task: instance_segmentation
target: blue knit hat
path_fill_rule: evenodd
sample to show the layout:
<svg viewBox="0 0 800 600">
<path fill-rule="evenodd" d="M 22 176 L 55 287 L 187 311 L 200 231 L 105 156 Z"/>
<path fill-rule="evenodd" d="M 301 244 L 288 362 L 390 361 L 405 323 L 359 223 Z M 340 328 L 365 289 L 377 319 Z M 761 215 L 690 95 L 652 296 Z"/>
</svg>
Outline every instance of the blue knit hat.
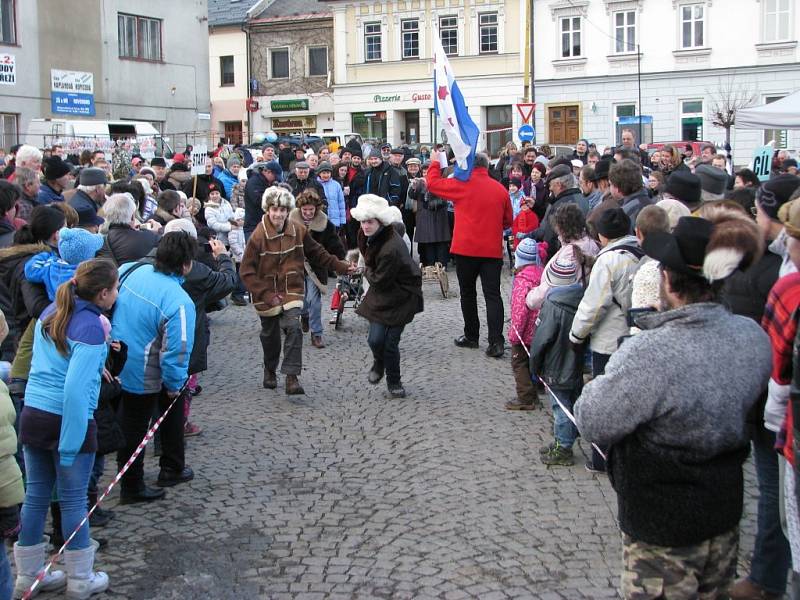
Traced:
<svg viewBox="0 0 800 600">
<path fill-rule="evenodd" d="M 104 245 L 104 239 L 102 235 L 89 233 L 86 229 L 76 228 L 70 229 L 65 227 L 60 230 L 58 248 L 60 256 L 63 260 L 72 265 L 77 265 L 84 261 L 94 258 L 97 252 Z"/>
<path fill-rule="evenodd" d="M 523 238 L 520 242 L 515 252 L 515 260 L 514 267 L 519 268 L 532 264 L 535 264 L 541 267 L 541 260 L 539 252 L 539 245 L 533 238 Z"/>
</svg>

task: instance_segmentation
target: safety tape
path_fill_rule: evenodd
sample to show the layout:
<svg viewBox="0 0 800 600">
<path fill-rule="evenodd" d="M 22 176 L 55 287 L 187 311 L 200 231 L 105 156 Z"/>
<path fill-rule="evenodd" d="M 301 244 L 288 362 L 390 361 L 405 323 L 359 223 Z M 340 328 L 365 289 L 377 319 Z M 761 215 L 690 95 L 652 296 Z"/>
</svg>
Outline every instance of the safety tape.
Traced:
<svg viewBox="0 0 800 600">
<path fill-rule="evenodd" d="M 545 389 L 555 401 L 564 413 L 575 426 L 578 430 L 578 425 L 574 416 L 572 413 L 562 402 L 543 379 L 540 376 L 538 379 L 545 388 Z M 591 445 L 605 461 L 606 459 L 606 455 L 596 444 L 592 442 Z M 513 322 L 514 321 L 509 321 L 520 342 L 523 339 Z M 521 345 L 530 360 L 531 354 L 523 342 Z"/>
<path fill-rule="evenodd" d="M 126 463 L 109 484 L 103 493 L 59 549 L 51 558 L 44 568 L 37 576 L 30 588 L 26 591 L 21 600 L 29 600 L 36 589 L 44 579 L 49 571 L 81 528 L 89 519 L 96 509 L 109 494 L 145 448 L 177 401 L 182 398 L 188 384 L 188 379 L 164 412 L 147 432 L 142 440 Z"/>
</svg>

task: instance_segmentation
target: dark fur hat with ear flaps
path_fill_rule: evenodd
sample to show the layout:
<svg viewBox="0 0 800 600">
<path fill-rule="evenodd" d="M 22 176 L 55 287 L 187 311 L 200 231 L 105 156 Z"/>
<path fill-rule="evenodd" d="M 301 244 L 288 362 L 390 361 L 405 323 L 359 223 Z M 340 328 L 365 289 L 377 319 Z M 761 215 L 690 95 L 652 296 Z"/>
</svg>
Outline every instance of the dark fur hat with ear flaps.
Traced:
<svg viewBox="0 0 800 600">
<path fill-rule="evenodd" d="M 744 214 L 731 209 L 724 209 L 716 212 L 711 218 L 713 229 L 707 246 L 702 272 L 704 277 L 711 283 L 725 279 L 738 269 L 745 270 L 760 260 L 764 250 L 764 241 L 755 222 Z"/>
</svg>

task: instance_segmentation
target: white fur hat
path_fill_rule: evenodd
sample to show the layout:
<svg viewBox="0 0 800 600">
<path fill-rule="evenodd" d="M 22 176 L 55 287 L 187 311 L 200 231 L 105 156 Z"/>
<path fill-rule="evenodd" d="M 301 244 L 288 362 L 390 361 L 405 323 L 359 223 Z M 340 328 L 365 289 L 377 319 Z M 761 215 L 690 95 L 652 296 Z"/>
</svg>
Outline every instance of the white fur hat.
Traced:
<svg viewBox="0 0 800 600">
<path fill-rule="evenodd" d="M 239 207 L 241 208 L 236 208 L 234 211 L 234 218 L 237 219 L 244 219 L 245 217 L 245 212 L 244 208 Z"/>
<path fill-rule="evenodd" d="M 265 191 L 262 197 L 262 209 L 266 212 L 270 206 L 284 207 L 290 210 L 295 207 L 295 198 L 290 192 L 280 187 L 272 186 Z"/>
<path fill-rule="evenodd" d="M 198 235 L 195 227 L 191 220 L 182 218 L 169 221 L 164 228 L 164 234 L 175 232 L 187 232 L 192 238 L 197 239 Z"/>
<path fill-rule="evenodd" d="M 395 206 L 389 206 L 389 210 L 392 216 L 391 223 L 403 223 L 402 214 L 399 208 Z"/>
<path fill-rule="evenodd" d="M 357 206 L 351 210 L 351 216 L 359 222 L 371 219 L 375 219 L 379 221 L 384 225 L 390 225 L 395 220 L 395 215 L 385 198 L 372 194 L 364 194 L 359 197 Z"/>
</svg>

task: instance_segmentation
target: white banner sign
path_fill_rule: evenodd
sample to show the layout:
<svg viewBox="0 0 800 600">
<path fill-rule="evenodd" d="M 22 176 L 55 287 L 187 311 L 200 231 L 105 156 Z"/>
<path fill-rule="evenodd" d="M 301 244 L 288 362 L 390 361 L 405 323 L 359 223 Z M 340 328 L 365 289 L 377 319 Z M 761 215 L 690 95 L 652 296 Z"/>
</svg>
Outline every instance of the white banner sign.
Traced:
<svg viewBox="0 0 800 600">
<path fill-rule="evenodd" d="M 7 54 L 0 54 L 0 85 L 16 85 L 16 68 L 15 55 Z"/>
<path fill-rule="evenodd" d="M 85 94 L 93 94 L 93 73 L 87 72 L 70 71 L 54 69 L 51 69 L 51 91 L 56 92 L 78 93 Z"/>
</svg>

